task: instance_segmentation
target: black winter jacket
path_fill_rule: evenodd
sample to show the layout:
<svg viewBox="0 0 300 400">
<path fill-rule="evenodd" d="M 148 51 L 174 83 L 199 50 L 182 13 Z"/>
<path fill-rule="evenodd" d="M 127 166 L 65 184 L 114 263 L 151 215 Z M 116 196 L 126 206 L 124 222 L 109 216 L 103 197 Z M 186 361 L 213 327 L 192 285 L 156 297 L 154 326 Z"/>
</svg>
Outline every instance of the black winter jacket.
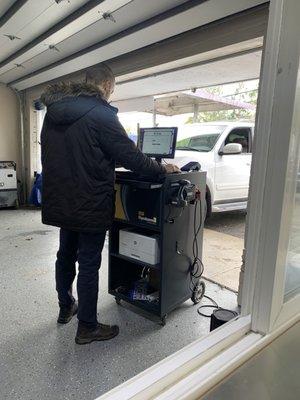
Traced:
<svg viewBox="0 0 300 400">
<path fill-rule="evenodd" d="M 119 163 L 126 168 L 141 173 L 157 175 L 166 171 L 163 167 L 140 152 L 135 145 L 128 137 L 117 117 L 117 110 L 105 101 L 96 87 L 85 84 L 60 84 L 51 85 L 42 96 L 42 100 L 47 106 L 47 111 L 44 122 L 41 135 L 43 178 L 42 203 L 42 220 L 44 224 L 52 225 L 71 230 L 86 232 L 102 232 L 108 229 L 112 222 L 114 211 L 114 190 L 115 162 Z"/>
</svg>

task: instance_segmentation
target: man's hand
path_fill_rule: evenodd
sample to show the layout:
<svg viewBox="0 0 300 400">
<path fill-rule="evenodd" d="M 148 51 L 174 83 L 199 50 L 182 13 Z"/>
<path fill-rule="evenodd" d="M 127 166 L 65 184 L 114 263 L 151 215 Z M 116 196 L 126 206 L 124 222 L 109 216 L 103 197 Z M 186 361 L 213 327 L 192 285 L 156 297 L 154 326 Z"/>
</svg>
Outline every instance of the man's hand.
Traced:
<svg viewBox="0 0 300 400">
<path fill-rule="evenodd" d="M 164 165 L 167 174 L 178 173 L 182 172 L 181 171 L 176 165 L 171 164 L 168 164 Z"/>
</svg>

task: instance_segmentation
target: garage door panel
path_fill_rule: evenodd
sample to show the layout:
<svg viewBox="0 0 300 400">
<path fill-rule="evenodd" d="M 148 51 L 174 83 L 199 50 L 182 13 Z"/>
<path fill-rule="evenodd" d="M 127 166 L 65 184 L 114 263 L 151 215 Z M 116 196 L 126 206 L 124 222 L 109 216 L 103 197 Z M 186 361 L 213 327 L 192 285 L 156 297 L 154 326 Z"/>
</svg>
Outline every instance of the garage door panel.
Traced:
<svg viewBox="0 0 300 400">
<path fill-rule="evenodd" d="M 155 47 L 160 45 L 160 43 L 170 38 L 175 41 L 179 35 L 198 27 L 211 22 L 221 17 L 231 16 L 237 10 L 242 11 L 252 6 L 256 6 L 264 2 L 257 0 L 247 0 L 239 1 L 231 0 L 223 4 L 225 8 L 220 8 L 220 4 L 218 0 L 212 0 L 199 2 L 191 0 L 182 5 L 175 13 L 169 14 L 158 20 L 151 21 L 151 25 L 143 25 L 136 27 L 132 27 L 119 38 L 114 37 L 110 38 L 111 43 L 100 43 L 87 49 L 82 50 L 78 53 L 69 57 L 63 58 L 59 61 L 43 67 L 32 73 L 24 73 L 21 78 L 8 82 L 19 90 L 53 79 L 72 73 L 104 61 L 108 62 L 113 59 L 124 56 L 125 58 L 128 53 L 143 49 L 147 52 L 149 46 Z M 190 41 L 194 43 L 193 52 L 202 52 L 201 45 L 208 41 L 193 40 L 190 36 Z M 155 61 L 158 64 L 166 60 L 159 60 L 163 55 L 159 48 Z M 248 28 L 248 34 L 251 38 L 259 33 L 253 33 Z M 240 40 L 235 32 L 236 41 Z M 246 40 L 247 36 L 246 33 L 244 39 Z M 174 54 L 170 52 L 173 58 Z"/>
</svg>

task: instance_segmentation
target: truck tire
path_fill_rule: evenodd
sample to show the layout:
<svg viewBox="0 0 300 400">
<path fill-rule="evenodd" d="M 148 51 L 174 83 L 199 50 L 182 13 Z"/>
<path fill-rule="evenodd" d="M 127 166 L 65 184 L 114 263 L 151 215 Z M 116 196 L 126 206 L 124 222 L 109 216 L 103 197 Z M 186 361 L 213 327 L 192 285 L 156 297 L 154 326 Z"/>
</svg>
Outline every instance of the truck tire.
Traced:
<svg viewBox="0 0 300 400">
<path fill-rule="evenodd" d="M 205 221 L 210 217 L 212 213 L 211 208 L 212 210 L 211 201 L 211 195 L 208 187 L 206 187 L 205 205 L 204 206 L 204 221 Z"/>
</svg>

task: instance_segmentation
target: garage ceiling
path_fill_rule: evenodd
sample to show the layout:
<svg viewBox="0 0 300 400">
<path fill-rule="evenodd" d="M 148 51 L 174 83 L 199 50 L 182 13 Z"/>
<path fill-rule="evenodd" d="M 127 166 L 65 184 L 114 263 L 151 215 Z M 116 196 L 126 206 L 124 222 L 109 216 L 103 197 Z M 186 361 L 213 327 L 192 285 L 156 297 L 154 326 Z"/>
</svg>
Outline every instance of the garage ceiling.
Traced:
<svg viewBox="0 0 300 400">
<path fill-rule="evenodd" d="M 114 60 L 125 55 L 156 44 L 210 23 L 211 22 L 261 4 L 266 2 L 261 0 L 192 0 L 92 0 L 88 1 L 80 0 L 1 0 L 0 9 L 0 82 L 6 83 L 20 90 L 78 71 L 103 61 Z"/>
<path fill-rule="evenodd" d="M 188 68 L 180 69 L 160 74 L 132 80 L 118 85 L 113 98 L 113 105 L 117 107 L 120 112 L 139 111 L 151 111 L 153 108 L 153 100 L 155 96 L 161 93 L 171 93 L 175 91 L 184 91 L 188 89 L 202 88 L 212 86 L 259 78 L 261 62 L 261 51 L 258 51 L 219 60 L 193 66 Z"/>
</svg>

